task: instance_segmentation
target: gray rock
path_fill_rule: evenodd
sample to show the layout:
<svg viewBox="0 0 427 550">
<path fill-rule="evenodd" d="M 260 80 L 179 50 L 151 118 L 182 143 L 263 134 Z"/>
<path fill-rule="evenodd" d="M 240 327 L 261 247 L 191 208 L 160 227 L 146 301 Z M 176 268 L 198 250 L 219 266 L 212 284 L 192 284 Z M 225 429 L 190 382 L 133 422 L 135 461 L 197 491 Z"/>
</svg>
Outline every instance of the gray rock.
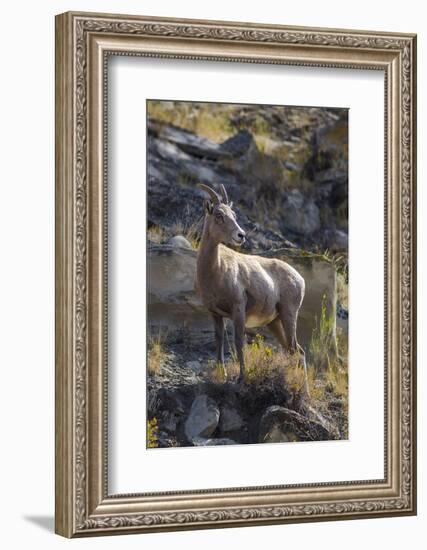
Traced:
<svg viewBox="0 0 427 550">
<path fill-rule="evenodd" d="M 190 243 L 184 236 L 180 235 L 177 235 L 172 237 L 168 240 L 168 244 L 175 247 L 179 248 L 192 249 L 192 247 Z"/>
<path fill-rule="evenodd" d="M 235 409 L 229 407 L 225 407 L 221 409 L 219 427 L 222 432 L 230 432 L 235 431 L 241 429 L 244 424 L 243 420 L 240 415 Z"/>
<path fill-rule="evenodd" d="M 283 207 L 283 225 L 285 230 L 288 229 L 302 235 L 310 235 L 319 230 L 321 225 L 320 220 L 320 214 L 319 209 L 313 200 L 306 197 L 297 189 L 292 189 L 287 195 Z"/>
<path fill-rule="evenodd" d="M 221 144 L 221 150 L 225 152 L 230 154 L 233 158 L 241 157 L 248 154 L 250 152 L 256 147 L 255 142 L 251 133 L 246 130 L 242 130 Z"/>
<path fill-rule="evenodd" d="M 346 232 L 339 230 L 335 230 L 335 236 L 334 234 L 335 239 L 335 243 L 337 247 L 338 248 L 347 250 L 348 248 L 348 235 Z"/>
<path fill-rule="evenodd" d="M 318 421 L 308 418 L 297 412 L 280 406 L 275 405 L 269 407 L 264 413 L 261 419 L 259 429 L 259 442 L 264 443 L 270 442 L 307 441 L 332 440 L 339 439 L 339 435 L 337 430 L 328 429 L 324 424 Z"/>
<path fill-rule="evenodd" d="M 152 145 L 156 145 L 157 152 L 160 157 L 165 160 L 173 159 L 176 161 L 191 161 L 192 157 L 188 154 L 184 152 L 175 144 L 170 142 L 163 139 L 157 139 L 153 138 Z"/>
<path fill-rule="evenodd" d="M 323 184 L 327 184 L 327 183 L 331 182 L 335 183 L 339 185 L 344 185 L 348 183 L 347 171 L 339 170 L 332 168 L 318 172 L 315 177 L 316 182 Z"/>
<path fill-rule="evenodd" d="M 307 405 L 304 412 L 308 419 L 322 425 L 331 435 L 331 439 L 340 439 L 339 429 L 331 422 L 325 418 L 322 414 L 311 406 Z"/>
<path fill-rule="evenodd" d="M 189 415 L 185 423 L 185 433 L 187 438 L 191 441 L 195 438 L 208 438 L 213 434 L 217 427 L 219 422 L 220 412 L 214 400 L 205 395 L 199 395 L 194 400 L 191 407 Z"/>
<path fill-rule="evenodd" d="M 237 442 L 231 439 L 227 438 L 194 438 L 192 443 L 196 446 L 214 446 L 233 445 L 237 444 Z"/>
<path fill-rule="evenodd" d="M 148 132 L 155 135 L 163 140 L 170 142 L 183 151 L 194 156 L 215 160 L 221 157 L 227 156 L 226 152 L 217 144 L 205 138 L 198 136 L 193 133 L 181 128 L 171 125 L 160 123 L 152 119 L 148 119 Z"/>
<path fill-rule="evenodd" d="M 285 164 L 285 168 L 291 171 L 292 171 L 296 172 L 301 170 L 300 166 L 293 162 L 289 161 L 285 161 L 284 166 Z"/>
<path fill-rule="evenodd" d="M 323 234 L 324 241 L 326 246 L 331 250 L 348 250 L 348 232 L 338 229 L 326 229 Z"/>
<path fill-rule="evenodd" d="M 162 424 L 166 431 L 171 432 L 175 432 L 177 427 L 178 417 L 173 411 L 169 411 L 167 410 L 163 412 L 162 419 Z"/>
<path fill-rule="evenodd" d="M 272 424 L 269 428 L 267 432 L 260 437 L 260 442 L 265 443 L 276 443 L 293 442 L 297 442 L 298 440 L 297 436 L 291 431 L 285 432 L 283 426 L 280 424 Z"/>
<path fill-rule="evenodd" d="M 186 363 L 186 367 L 192 371 L 196 373 L 200 373 L 203 369 L 203 367 L 200 361 L 189 361 L 187 362 Z"/>
</svg>

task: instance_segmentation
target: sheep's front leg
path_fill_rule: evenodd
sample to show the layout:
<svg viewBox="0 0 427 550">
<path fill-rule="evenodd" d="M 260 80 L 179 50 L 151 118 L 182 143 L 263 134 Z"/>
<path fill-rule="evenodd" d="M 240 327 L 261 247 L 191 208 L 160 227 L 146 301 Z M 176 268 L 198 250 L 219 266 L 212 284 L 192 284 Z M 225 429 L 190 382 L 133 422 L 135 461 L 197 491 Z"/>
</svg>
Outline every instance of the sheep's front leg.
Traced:
<svg viewBox="0 0 427 550">
<path fill-rule="evenodd" d="M 226 379 L 225 363 L 224 356 L 224 337 L 225 325 L 224 318 L 219 315 L 213 315 L 215 330 L 216 349 L 217 355 L 217 360 L 222 366 L 224 370 L 224 374 Z"/>
<path fill-rule="evenodd" d="M 238 382 L 240 384 L 244 383 L 245 364 L 243 348 L 244 344 L 245 336 L 245 305 L 240 305 L 235 308 L 233 313 L 234 335 L 234 341 L 236 352 L 240 367 L 240 372 Z"/>
</svg>

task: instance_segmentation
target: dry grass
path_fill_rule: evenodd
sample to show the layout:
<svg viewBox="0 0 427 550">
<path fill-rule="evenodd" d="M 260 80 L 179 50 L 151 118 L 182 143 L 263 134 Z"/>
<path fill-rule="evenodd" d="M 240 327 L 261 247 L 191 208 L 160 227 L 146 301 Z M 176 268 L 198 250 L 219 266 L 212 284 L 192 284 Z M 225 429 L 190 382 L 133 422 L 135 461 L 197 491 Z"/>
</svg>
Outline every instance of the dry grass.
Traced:
<svg viewBox="0 0 427 550">
<path fill-rule="evenodd" d="M 159 332 L 157 336 L 150 335 L 148 339 L 148 374 L 155 375 L 160 373 L 163 365 L 166 363 L 169 358 L 169 354 L 166 352 L 164 344 L 164 339 L 163 335 Z"/>
<path fill-rule="evenodd" d="M 317 373 L 325 372 L 330 369 L 337 355 L 337 351 L 334 339 L 334 332 L 335 320 L 333 316 L 328 313 L 326 302 L 326 296 L 323 296 L 320 318 L 314 331 L 309 346 L 309 352 L 311 365 Z"/>
<path fill-rule="evenodd" d="M 330 354 L 327 350 L 330 345 L 330 321 L 325 313 L 327 308 L 323 307 L 318 330 L 314 332 L 310 347 L 308 378 L 308 383 L 311 404 L 322 409 L 326 406 L 329 399 L 333 396 L 343 398 L 345 407 L 347 407 L 348 389 L 347 339 L 344 335 L 338 334 L 337 341 L 339 355 Z M 305 383 L 305 374 L 298 354 L 290 355 L 269 345 L 259 333 L 253 341 L 244 347 L 245 363 L 245 384 L 257 388 L 277 388 L 278 384 L 285 386 L 292 394 L 299 394 L 304 391 Z M 225 371 L 223 366 L 214 361 L 209 362 L 209 378 L 212 382 L 221 384 L 228 380 L 237 378 L 241 369 L 234 353 L 231 360 L 226 364 Z M 323 368 L 318 368 L 321 363 Z"/>
<path fill-rule="evenodd" d="M 346 279 L 346 273 L 337 272 L 337 297 L 338 301 L 344 308 L 348 310 L 348 283 Z"/>
<path fill-rule="evenodd" d="M 233 377 L 234 371 L 233 373 L 228 364 L 225 369 L 222 364 L 215 361 L 208 361 L 208 378 L 212 383 L 221 385 L 225 383 L 229 379 Z"/>
<path fill-rule="evenodd" d="M 333 319 L 327 315 L 325 300 L 323 300 L 321 314 L 318 326 L 313 333 L 309 348 L 309 377 L 314 379 L 309 382 L 310 388 L 313 388 L 312 397 L 316 404 L 323 402 L 328 399 L 327 393 L 343 398 L 345 407 L 347 409 L 348 401 L 348 337 L 336 328 L 336 345 L 333 345 L 332 338 Z"/>
<path fill-rule="evenodd" d="M 194 249 L 198 249 L 200 243 L 201 235 L 198 224 L 196 223 L 187 223 L 179 221 L 166 228 L 158 226 L 153 226 L 148 229 L 147 233 L 147 237 L 150 242 L 157 244 L 162 244 L 168 241 L 168 239 L 176 235 L 180 235 L 186 238 Z"/>
<path fill-rule="evenodd" d="M 153 226 L 148 229 L 147 234 L 148 240 L 152 242 L 157 244 L 161 244 L 165 240 L 166 236 L 165 230 L 162 227 L 158 226 Z"/>
<path fill-rule="evenodd" d="M 198 228 L 198 224 L 196 223 L 187 224 L 180 221 L 181 222 L 177 222 L 171 226 L 170 231 L 174 235 L 179 235 L 183 236 L 188 240 L 191 245 L 193 249 L 198 249 L 200 243 L 201 235 Z"/>
<path fill-rule="evenodd" d="M 221 104 L 162 101 L 148 101 L 147 108 L 149 116 L 166 123 L 174 125 L 188 130 L 213 141 L 220 143 L 230 137 L 235 131 L 230 124 L 230 118 L 229 113 L 234 107 Z"/>
<path fill-rule="evenodd" d="M 244 349 L 245 363 L 245 383 L 250 386 L 258 388 L 268 388 L 275 389 L 278 385 L 287 387 L 293 392 L 298 392 L 302 391 L 304 384 L 304 371 L 299 361 L 298 355 L 290 355 L 280 350 L 278 350 L 266 343 L 262 335 L 257 334 L 250 344 L 245 345 Z M 236 356 L 233 352 L 231 361 L 226 364 L 226 374 L 228 379 L 239 377 L 240 367 Z M 221 383 L 225 380 L 225 374 L 222 366 L 217 363 L 212 363 L 210 371 L 210 376 L 211 380 Z"/>
</svg>

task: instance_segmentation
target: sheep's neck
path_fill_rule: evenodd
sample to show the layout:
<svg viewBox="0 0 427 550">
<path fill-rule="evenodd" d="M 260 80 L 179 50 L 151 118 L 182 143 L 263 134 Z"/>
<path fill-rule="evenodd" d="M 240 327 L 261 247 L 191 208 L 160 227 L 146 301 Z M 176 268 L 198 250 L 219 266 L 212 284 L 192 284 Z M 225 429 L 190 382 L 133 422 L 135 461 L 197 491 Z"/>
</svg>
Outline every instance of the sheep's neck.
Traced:
<svg viewBox="0 0 427 550">
<path fill-rule="evenodd" d="M 213 240 L 209 234 L 209 229 L 207 224 L 205 222 L 201 242 L 199 248 L 197 260 L 197 269 L 199 282 L 203 285 L 203 283 L 208 284 L 211 280 L 213 275 L 218 271 L 220 263 L 219 245 L 220 243 Z"/>
</svg>

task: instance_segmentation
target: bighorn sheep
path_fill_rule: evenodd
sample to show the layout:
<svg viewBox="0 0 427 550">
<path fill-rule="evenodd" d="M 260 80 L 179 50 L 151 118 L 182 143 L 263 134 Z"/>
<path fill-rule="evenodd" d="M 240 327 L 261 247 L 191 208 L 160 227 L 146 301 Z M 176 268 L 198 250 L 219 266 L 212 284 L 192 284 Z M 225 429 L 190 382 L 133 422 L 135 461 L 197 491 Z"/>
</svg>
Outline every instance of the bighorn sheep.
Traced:
<svg viewBox="0 0 427 550">
<path fill-rule="evenodd" d="M 225 245 L 242 245 L 245 240 L 245 232 L 237 223 L 236 216 L 223 185 L 220 186 L 221 195 L 207 185 L 199 184 L 199 188 L 209 194 L 209 200 L 204 201 L 205 216 L 202 236 L 197 258 L 196 286 L 204 304 L 213 316 L 217 350 L 217 360 L 224 366 L 224 344 L 225 318 L 230 318 L 234 325 L 234 344 L 240 367 L 239 383 L 244 382 L 244 355 L 243 351 L 245 328 L 267 326 L 285 350 L 292 353 L 299 351 L 305 373 L 305 391 L 308 392 L 307 376 L 304 349 L 298 344 L 296 332 L 298 313 L 305 293 L 305 283 L 303 277 L 292 267 L 284 261 L 239 253 Z"/>
</svg>

